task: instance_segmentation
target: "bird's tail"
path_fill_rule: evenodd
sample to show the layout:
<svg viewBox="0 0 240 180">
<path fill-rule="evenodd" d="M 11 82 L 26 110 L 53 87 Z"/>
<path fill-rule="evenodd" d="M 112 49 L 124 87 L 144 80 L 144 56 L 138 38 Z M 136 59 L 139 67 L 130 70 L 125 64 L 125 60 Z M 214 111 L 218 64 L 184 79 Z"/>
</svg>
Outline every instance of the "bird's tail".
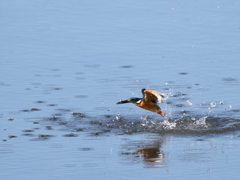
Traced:
<svg viewBox="0 0 240 180">
<path fill-rule="evenodd" d="M 155 111 L 162 116 L 165 117 L 167 115 L 165 113 L 160 110 Z"/>
</svg>

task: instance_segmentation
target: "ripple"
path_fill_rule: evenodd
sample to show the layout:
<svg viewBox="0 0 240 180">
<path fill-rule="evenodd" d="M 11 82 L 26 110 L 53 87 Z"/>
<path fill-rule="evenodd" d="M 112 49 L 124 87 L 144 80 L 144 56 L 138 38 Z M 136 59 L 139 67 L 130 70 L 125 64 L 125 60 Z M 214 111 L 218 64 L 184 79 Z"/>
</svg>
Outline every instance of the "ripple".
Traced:
<svg viewBox="0 0 240 180">
<path fill-rule="evenodd" d="M 207 107 L 208 112 L 204 112 L 200 109 L 196 109 L 199 114 L 196 115 L 196 111 L 191 111 L 185 110 L 175 111 L 173 116 L 168 113 L 167 117 L 163 118 L 158 115 L 144 116 L 140 114 L 138 115 L 104 114 L 106 115 L 91 116 L 87 114 L 82 115 L 82 113 L 72 113 L 67 109 L 57 109 L 66 113 L 60 117 L 48 118 L 41 118 L 42 120 L 52 124 L 45 125 L 45 129 L 51 130 L 53 126 L 55 130 L 58 129 L 57 126 L 61 126 L 61 130 L 69 131 L 61 136 L 68 137 L 76 137 L 80 135 L 80 133 L 86 133 L 92 136 L 105 136 L 111 134 L 127 134 L 142 133 L 146 132 L 148 133 L 171 134 L 201 134 L 220 133 L 231 132 L 240 130 L 240 120 L 237 115 L 240 111 L 237 109 L 231 109 L 227 110 L 213 114 L 212 110 L 217 107 L 214 106 L 218 103 L 212 102 L 210 106 L 210 102 Z M 42 135 L 38 138 L 50 138 Z M 78 132 L 76 134 L 71 132 Z M 76 118 L 80 116 L 80 119 Z M 233 115 L 230 117 L 231 113 Z M 228 117 L 225 116 L 228 114 Z M 41 120 L 38 121 L 41 123 Z"/>
<path fill-rule="evenodd" d="M 181 73 L 178 74 L 180 75 L 187 75 L 189 73 L 185 72 L 181 72 Z"/>
<path fill-rule="evenodd" d="M 93 150 L 93 148 L 87 147 L 82 147 L 84 148 L 79 148 L 80 151 L 89 151 Z"/>
<path fill-rule="evenodd" d="M 121 118 L 113 118 L 109 120 L 109 118 L 103 120 L 103 116 L 101 119 L 102 124 L 99 126 L 99 120 L 96 119 L 91 121 L 91 125 L 95 125 L 97 127 L 96 131 L 100 134 L 104 132 L 109 133 L 120 133 L 127 134 L 147 132 L 154 133 L 158 133 L 163 134 L 161 133 L 186 134 L 201 134 L 218 133 L 229 132 L 237 130 L 240 130 L 240 119 L 235 119 L 220 117 L 205 117 L 207 116 L 199 117 L 188 116 L 177 118 L 171 118 L 163 120 L 159 120 L 159 118 L 153 117 L 141 117 L 143 118 L 135 117 L 131 117 L 121 116 Z"/>
<path fill-rule="evenodd" d="M 125 66 L 120 66 L 120 68 L 133 68 L 133 66 L 131 65 L 123 65 Z"/>
<path fill-rule="evenodd" d="M 69 133 L 71 134 L 65 134 L 62 136 L 67 137 L 77 137 L 79 135 L 77 134 Z"/>
<path fill-rule="evenodd" d="M 34 103 L 45 103 L 47 101 L 43 101 L 39 100 L 41 101 L 37 101 Z"/>
<path fill-rule="evenodd" d="M 14 151 L 12 150 L 0 150 L 0 154 L 5 154 L 14 153 Z"/>
</svg>

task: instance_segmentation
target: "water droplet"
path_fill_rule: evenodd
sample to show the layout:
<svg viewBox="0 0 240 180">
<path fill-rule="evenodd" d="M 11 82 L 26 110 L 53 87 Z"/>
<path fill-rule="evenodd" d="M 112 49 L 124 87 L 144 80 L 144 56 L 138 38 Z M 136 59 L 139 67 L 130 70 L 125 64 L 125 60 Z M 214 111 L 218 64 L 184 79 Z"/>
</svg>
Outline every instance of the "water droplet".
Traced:
<svg viewBox="0 0 240 180">
<path fill-rule="evenodd" d="M 192 102 L 189 100 L 186 101 L 188 105 L 192 105 Z"/>
<path fill-rule="evenodd" d="M 210 105 L 211 107 L 215 107 L 216 106 L 216 102 L 211 102 Z"/>
<path fill-rule="evenodd" d="M 117 117 L 116 115 L 116 119 L 119 120 L 122 118 L 118 115 Z"/>
<path fill-rule="evenodd" d="M 222 105 L 225 103 L 222 101 L 220 102 L 218 103 Z"/>
<path fill-rule="evenodd" d="M 210 106 L 208 109 L 207 116 L 211 113 L 212 109 Z"/>
</svg>

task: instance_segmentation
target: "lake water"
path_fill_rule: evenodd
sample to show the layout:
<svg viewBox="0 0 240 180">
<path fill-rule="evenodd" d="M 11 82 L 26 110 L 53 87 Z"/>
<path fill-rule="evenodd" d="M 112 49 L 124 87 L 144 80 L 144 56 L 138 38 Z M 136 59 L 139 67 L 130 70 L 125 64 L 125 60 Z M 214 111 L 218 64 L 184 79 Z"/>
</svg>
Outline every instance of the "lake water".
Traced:
<svg viewBox="0 0 240 180">
<path fill-rule="evenodd" d="M 0 16 L 1 27 L 0 36 L 1 40 L 0 59 L 0 90 L 1 94 L 0 115 L 0 160 L 0 180 L 33 179 L 127 179 L 131 180 L 142 179 L 238 179 L 240 174 L 239 170 L 240 128 L 240 109 L 238 92 L 240 92 L 240 14 L 238 1 L 141 1 L 63 1 L 2 1 Z M 150 88 L 167 94 L 164 103 L 159 105 L 168 116 L 164 118 L 155 113 L 144 110 L 131 104 L 117 105 L 116 102 L 135 96 L 141 97 L 141 88 Z"/>
</svg>

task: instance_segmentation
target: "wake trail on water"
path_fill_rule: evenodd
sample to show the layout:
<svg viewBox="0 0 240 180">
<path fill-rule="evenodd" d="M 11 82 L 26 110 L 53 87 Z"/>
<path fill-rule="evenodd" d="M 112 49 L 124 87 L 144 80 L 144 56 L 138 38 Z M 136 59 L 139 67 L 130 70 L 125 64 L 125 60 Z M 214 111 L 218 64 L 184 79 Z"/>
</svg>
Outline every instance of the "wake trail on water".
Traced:
<svg viewBox="0 0 240 180">
<path fill-rule="evenodd" d="M 123 113 L 117 113 L 112 111 L 108 111 L 108 114 L 98 115 L 92 115 L 76 112 L 68 113 L 72 110 L 59 109 L 57 113 L 51 117 L 39 118 L 48 123 L 59 124 L 64 131 L 77 132 L 81 131 L 99 135 L 108 133 L 115 134 L 128 134 L 149 132 L 150 133 L 159 133 L 188 134 L 203 134 L 216 133 L 231 132 L 240 130 L 240 124 L 239 111 L 222 101 L 218 102 L 205 102 L 199 103 L 193 102 L 186 94 L 178 93 L 173 94 L 173 90 L 171 89 L 166 93 L 165 102 L 160 104 L 162 111 L 168 115 L 163 118 L 159 114 L 143 111 L 150 115 L 135 114 L 130 110 Z"/>
</svg>

